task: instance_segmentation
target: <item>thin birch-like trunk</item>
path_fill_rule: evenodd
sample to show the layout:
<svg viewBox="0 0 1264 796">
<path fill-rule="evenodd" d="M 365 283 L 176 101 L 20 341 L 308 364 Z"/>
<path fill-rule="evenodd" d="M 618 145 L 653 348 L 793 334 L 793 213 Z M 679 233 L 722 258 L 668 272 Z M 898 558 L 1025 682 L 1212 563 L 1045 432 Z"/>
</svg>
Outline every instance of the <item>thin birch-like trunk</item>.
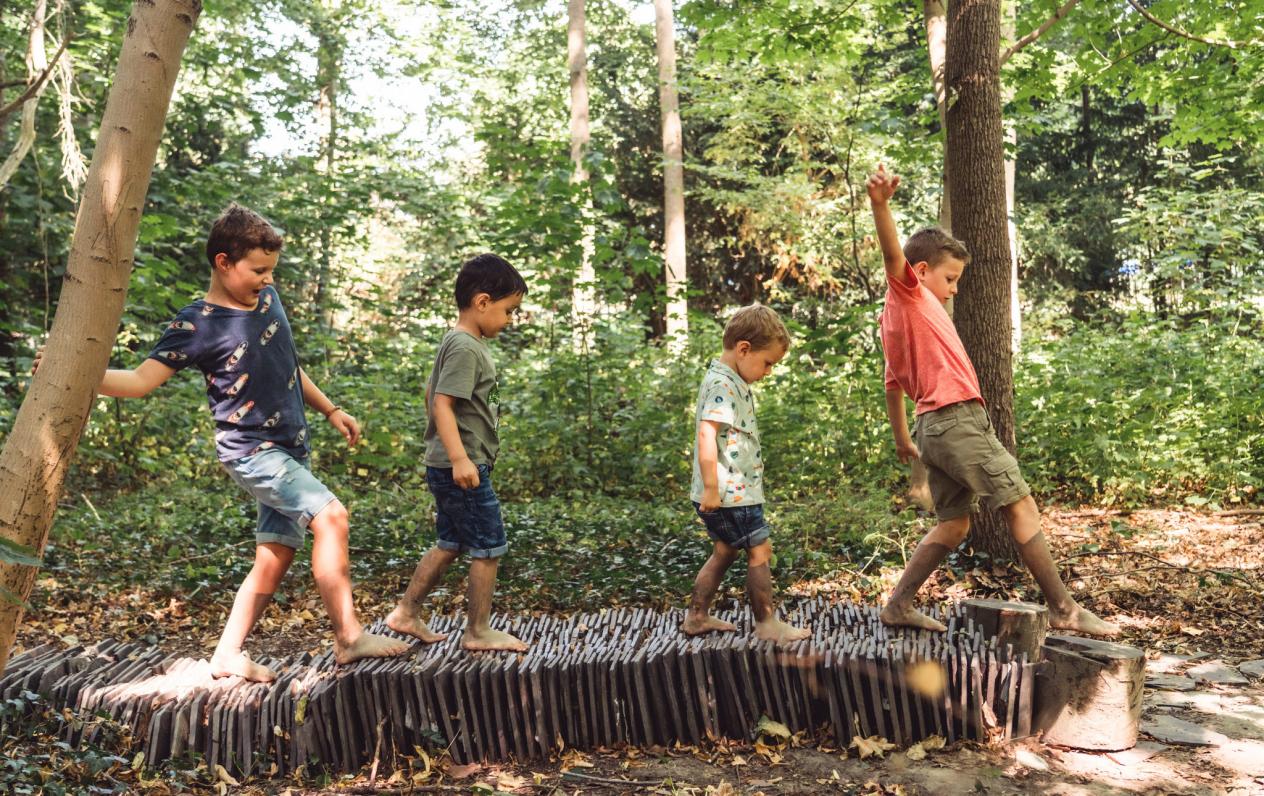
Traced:
<svg viewBox="0 0 1264 796">
<path fill-rule="evenodd" d="M 683 140 L 677 89 L 672 0 L 655 0 L 656 36 L 657 47 L 664 164 L 664 249 L 667 299 L 666 334 L 671 344 L 683 346 L 687 339 L 687 278 L 685 213 L 683 191 Z"/>
<path fill-rule="evenodd" d="M 115 79 L 109 94 L 77 217 L 61 295 L 40 370 L 35 374 L 0 456 L 0 535 L 43 554 L 69 464 L 96 397 L 96 391 L 108 361 L 126 297 L 140 220 L 161 135 L 184 49 L 202 7 L 201 0 L 136 0 L 129 18 Z M 7 664 L 23 610 L 21 605 L 0 601 L 0 671 Z M 0 585 L 24 601 L 30 594 L 37 567 L 0 563 Z"/>
</svg>

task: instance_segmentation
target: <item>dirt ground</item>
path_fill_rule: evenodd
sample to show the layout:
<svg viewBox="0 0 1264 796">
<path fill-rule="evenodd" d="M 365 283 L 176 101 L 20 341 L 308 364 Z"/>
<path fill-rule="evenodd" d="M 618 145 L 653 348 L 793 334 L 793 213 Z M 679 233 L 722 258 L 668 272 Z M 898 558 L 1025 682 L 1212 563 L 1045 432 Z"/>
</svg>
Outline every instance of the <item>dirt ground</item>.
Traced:
<svg viewBox="0 0 1264 796">
<path fill-rule="evenodd" d="M 1264 658 L 1264 515 L 1257 511 L 1207 513 L 1189 510 L 1151 509 L 1124 513 L 1100 508 L 1057 508 L 1046 511 L 1046 530 L 1076 599 L 1125 628 L 1122 641 L 1145 649 L 1148 660 L 1141 743 L 1128 752 L 1105 754 L 1056 749 L 1031 738 L 993 749 L 968 742 L 920 754 L 893 749 L 861 760 L 858 751 L 833 748 L 829 737 L 716 741 L 699 748 L 560 751 L 552 760 L 460 768 L 444 758 L 416 757 L 401 771 L 365 771 L 330 781 L 253 779 L 230 787 L 207 774 L 201 788 L 208 791 L 279 794 L 436 792 L 736 794 L 817 793 L 878 794 L 1264 794 L 1264 682 L 1251 662 Z M 218 629 L 214 616 L 187 616 L 175 605 L 145 609 L 146 594 L 121 595 L 117 605 L 99 605 L 89 623 L 72 602 L 48 604 L 22 628 L 17 646 L 107 634 L 139 636 L 156 627 L 175 628 L 161 635 L 162 646 L 206 652 Z M 975 565 L 941 569 L 924 593 L 927 600 L 983 596 L 1040 601 L 1031 580 L 1016 568 Z M 290 650 L 319 649 L 330 642 L 313 621 L 315 606 L 300 603 L 270 610 L 255 643 L 279 658 Z M 871 599 L 893 585 L 898 567 L 864 575 L 847 571 L 816 581 L 786 586 L 787 594 L 830 593 L 855 599 Z M 138 779 L 137 791 L 169 792 L 169 787 Z M 360 609 L 370 615 L 382 607 L 365 603 Z"/>
</svg>

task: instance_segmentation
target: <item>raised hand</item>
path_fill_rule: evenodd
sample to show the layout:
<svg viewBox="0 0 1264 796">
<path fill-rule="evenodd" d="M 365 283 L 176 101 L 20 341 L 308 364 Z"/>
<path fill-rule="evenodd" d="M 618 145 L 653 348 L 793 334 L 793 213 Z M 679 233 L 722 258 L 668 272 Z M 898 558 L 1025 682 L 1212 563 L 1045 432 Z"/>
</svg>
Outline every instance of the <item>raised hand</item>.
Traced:
<svg viewBox="0 0 1264 796">
<path fill-rule="evenodd" d="M 880 163 L 874 173 L 867 180 L 866 187 L 871 203 L 887 203 L 894 194 L 900 182 L 900 176 L 886 173 L 884 165 Z"/>
</svg>

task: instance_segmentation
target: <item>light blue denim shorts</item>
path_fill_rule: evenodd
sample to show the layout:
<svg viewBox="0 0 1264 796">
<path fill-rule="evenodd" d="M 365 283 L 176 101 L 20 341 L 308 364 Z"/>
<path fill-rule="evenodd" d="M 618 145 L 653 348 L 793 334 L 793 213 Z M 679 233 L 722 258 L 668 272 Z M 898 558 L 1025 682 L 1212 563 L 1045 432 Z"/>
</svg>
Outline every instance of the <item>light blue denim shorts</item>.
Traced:
<svg viewBox="0 0 1264 796">
<path fill-rule="evenodd" d="M 222 463 L 232 479 L 257 501 L 258 513 L 256 543 L 278 543 L 297 549 L 302 547 L 304 532 L 313 518 L 337 498 L 312 473 L 307 459 L 298 459 L 283 450 L 271 449 L 253 455 Z"/>
</svg>

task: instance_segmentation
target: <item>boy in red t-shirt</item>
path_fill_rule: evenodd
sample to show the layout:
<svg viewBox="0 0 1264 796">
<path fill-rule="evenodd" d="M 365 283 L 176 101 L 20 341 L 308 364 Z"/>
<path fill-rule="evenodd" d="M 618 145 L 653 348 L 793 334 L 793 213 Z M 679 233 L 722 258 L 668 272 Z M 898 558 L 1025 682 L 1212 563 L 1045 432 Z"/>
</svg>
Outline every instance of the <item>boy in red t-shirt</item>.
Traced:
<svg viewBox="0 0 1264 796">
<path fill-rule="evenodd" d="M 959 278 L 971 258 L 964 245 L 937 227 L 918 231 L 902 248 L 888 203 L 900 181 L 881 166 L 866 183 L 886 271 L 888 287 L 880 325 L 885 358 L 886 403 L 900 462 L 920 459 L 927 469 L 938 522 L 917 547 L 881 615 L 882 622 L 944 631 L 945 626 L 915 609 L 912 600 L 923 582 L 968 534 L 970 514 L 977 509 L 980 495 L 1003 514 L 1021 554 L 1049 603 L 1051 627 L 1104 636 L 1115 636 L 1120 630 L 1077 604 L 1063 585 L 1041 528 L 1039 512 L 1014 457 L 1000 444 L 984 407 L 976 372 L 943 305 L 957 293 Z M 915 442 L 908 432 L 904 394 L 915 400 Z"/>
</svg>

